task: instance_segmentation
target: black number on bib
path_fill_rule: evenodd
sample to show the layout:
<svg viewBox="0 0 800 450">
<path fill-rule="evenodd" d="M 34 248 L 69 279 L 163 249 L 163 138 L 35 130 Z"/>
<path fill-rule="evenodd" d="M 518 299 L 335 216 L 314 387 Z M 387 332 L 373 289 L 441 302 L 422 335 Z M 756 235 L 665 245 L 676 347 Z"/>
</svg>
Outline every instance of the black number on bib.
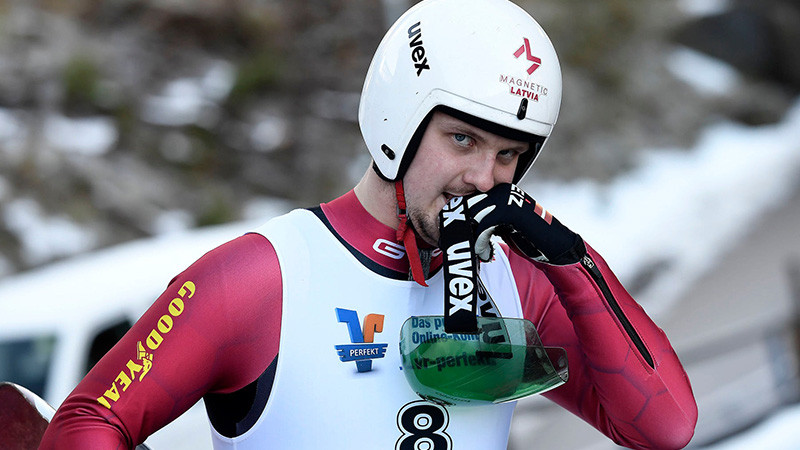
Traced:
<svg viewBox="0 0 800 450">
<path fill-rule="evenodd" d="M 449 415 L 444 407 L 423 401 L 417 401 L 406 404 L 399 412 L 397 418 L 398 427 L 403 434 L 397 442 L 395 450 L 452 450 L 452 441 L 450 437 L 445 431 L 449 423 Z"/>
</svg>

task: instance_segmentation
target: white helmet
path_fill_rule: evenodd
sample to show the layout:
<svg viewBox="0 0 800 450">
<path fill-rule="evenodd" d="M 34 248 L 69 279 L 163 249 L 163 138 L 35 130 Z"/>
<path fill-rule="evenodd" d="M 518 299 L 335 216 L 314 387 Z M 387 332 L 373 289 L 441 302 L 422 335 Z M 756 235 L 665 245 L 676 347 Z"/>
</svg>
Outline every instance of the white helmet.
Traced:
<svg viewBox="0 0 800 450">
<path fill-rule="evenodd" d="M 520 158 L 514 178 L 517 183 L 534 162 L 556 122 L 560 106 L 562 87 L 561 71 L 555 50 L 542 28 L 526 11 L 506 0 L 423 0 L 403 14 L 387 32 L 375 53 L 365 80 L 359 108 L 359 124 L 378 173 L 387 180 L 400 180 L 411 161 L 432 110 L 438 109 L 495 134 L 531 143 L 531 149 Z"/>
</svg>

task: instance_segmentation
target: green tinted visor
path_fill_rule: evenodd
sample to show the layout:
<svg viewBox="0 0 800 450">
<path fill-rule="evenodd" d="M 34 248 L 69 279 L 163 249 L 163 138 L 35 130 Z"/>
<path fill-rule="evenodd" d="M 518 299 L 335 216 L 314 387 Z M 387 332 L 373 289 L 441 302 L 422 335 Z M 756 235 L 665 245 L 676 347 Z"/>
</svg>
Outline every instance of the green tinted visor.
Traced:
<svg viewBox="0 0 800 450">
<path fill-rule="evenodd" d="M 443 316 L 415 316 L 406 320 L 402 327 L 399 346 L 402 359 L 403 371 L 411 387 L 424 399 L 444 405 L 481 404 L 500 403 L 547 391 L 565 383 L 568 378 L 567 354 L 563 348 L 543 346 L 534 325 L 529 320 L 515 318 L 477 317 L 479 332 L 472 334 L 445 334 Z"/>
</svg>

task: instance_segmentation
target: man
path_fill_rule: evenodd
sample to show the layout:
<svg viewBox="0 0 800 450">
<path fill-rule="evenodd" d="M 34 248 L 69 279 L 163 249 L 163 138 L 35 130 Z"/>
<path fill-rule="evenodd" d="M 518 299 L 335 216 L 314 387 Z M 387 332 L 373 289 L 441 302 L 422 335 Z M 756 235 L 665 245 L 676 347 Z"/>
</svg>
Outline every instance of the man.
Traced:
<svg viewBox="0 0 800 450">
<path fill-rule="evenodd" d="M 315 209 L 295 211 L 208 253 L 176 278 L 130 332 L 98 363 L 63 404 L 44 436 L 43 448 L 131 448 L 204 397 L 216 448 L 286 448 L 505 449 L 514 402 L 463 407 L 456 401 L 425 401 L 409 386 L 398 346 L 401 326 L 409 317 L 462 313 L 526 318 L 535 325 L 545 346 L 567 349 L 569 381 L 544 395 L 587 421 L 619 444 L 636 448 L 681 448 L 692 436 L 698 414 L 689 381 L 666 337 L 622 287 L 599 255 L 515 186 L 535 160 L 555 122 L 560 104 L 561 76 L 555 51 L 539 25 L 523 10 L 505 0 L 424 0 L 404 14 L 389 31 L 377 50 L 365 82 L 359 114 L 360 125 L 374 162 L 352 191 Z M 481 257 L 480 276 L 453 282 L 442 260 L 459 254 L 435 248 L 449 238 L 453 217 L 441 215 L 452 206 L 468 223 L 470 250 Z M 485 308 L 445 305 L 445 289 L 472 284 L 480 281 L 494 301 Z M 507 243 L 490 240 L 492 235 L 503 236 Z"/>
</svg>

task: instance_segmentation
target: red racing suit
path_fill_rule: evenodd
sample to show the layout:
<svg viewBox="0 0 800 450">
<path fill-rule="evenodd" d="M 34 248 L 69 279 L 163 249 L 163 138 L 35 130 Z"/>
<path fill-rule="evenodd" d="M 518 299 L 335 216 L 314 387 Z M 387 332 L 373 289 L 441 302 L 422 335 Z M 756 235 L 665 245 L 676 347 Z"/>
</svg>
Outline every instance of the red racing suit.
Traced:
<svg viewBox="0 0 800 450">
<path fill-rule="evenodd" d="M 170 282 L 166 290 L 122 339 L 93 368 L 59 408 L 45 434 L 41 448 L 132 448 L 205 397 L 211 423 L 219 430 L 228 427 L 230 435 L 241 432 L 235 423 L 253 416 L 253 408 L 263 407 L 270 385 L 280 347 L 282 296 L 281 270 L 272 244 L 260 234 L 245 234 L 207 253 Z M 629 295 L 600 256 L 590 246 L 582 263 L 566 266 L 551 266 L 534 262 L 503 247 L 511 265 L 525 317 L 534 323 L 544 345 L 566 348 L 569 364 L 569 382 L 543 395 L 585 420 L 618 444 L 634 448 L 681 448 L 691 439 L 698 416 L 689 380 L 665 334 Z M 396 231 L 372 218 L 352 192 L 319 207 L 317 214 L 363 264 L 374 266 L 387 276 L 408 277 L 408 261 L 395 239 Z M 154 364 L 147 350 L 156 346 L 159 363 Z M 432 261 L 432 271 L 441 266 L 441 255 Z M 254 402 L 257 390 L 261 399 Z"/>
</svg>

